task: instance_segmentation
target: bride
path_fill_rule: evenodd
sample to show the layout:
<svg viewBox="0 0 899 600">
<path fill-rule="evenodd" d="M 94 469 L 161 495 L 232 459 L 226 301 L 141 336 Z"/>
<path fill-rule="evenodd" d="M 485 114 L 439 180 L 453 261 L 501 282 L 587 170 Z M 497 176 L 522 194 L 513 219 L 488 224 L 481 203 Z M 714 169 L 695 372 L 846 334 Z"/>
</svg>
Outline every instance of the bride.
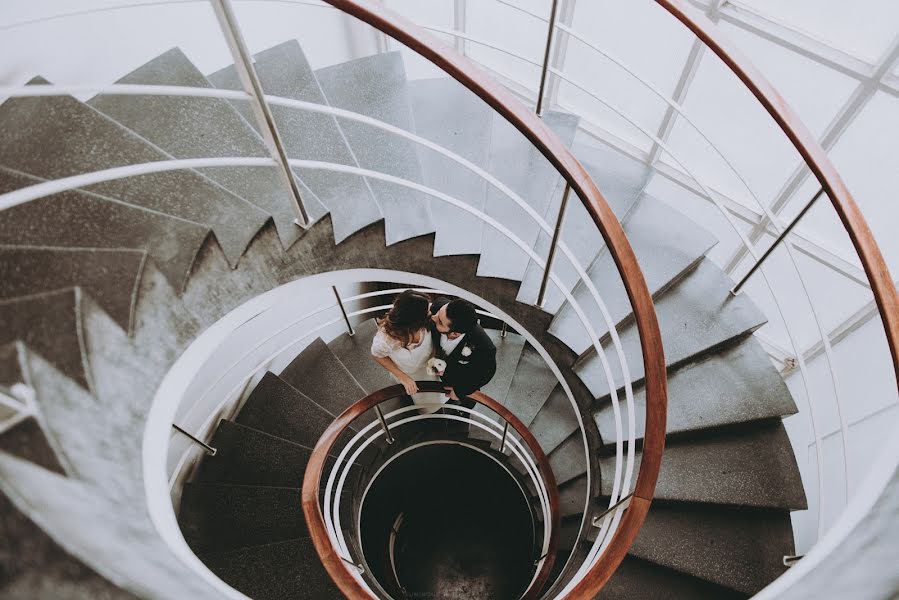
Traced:
<svg viewBox="0 0 899 600">
<path fill-rule="evenodd" d="M 371 353 L 375 360 L 390 373 L 394 380 L 403 385 L 407 394 L 411 396 L 415 404 L 440 404 L 446 401 L 446 396 L 441 393 L 418 393 L 417 380 L 427 380 L 438 381 L 439 377 L 428 369 L 428 361 L 435 355 L 430 328 L 430 299 L 427 295 L 411 290 L 405 290 L 396 299 L 391 309 L 383 318 L 378 320 L 379 328 L 372 342 Z M 439 410 L 439 405 L 421 409 L 421 413 L 431 413 Z"/>
</svg>

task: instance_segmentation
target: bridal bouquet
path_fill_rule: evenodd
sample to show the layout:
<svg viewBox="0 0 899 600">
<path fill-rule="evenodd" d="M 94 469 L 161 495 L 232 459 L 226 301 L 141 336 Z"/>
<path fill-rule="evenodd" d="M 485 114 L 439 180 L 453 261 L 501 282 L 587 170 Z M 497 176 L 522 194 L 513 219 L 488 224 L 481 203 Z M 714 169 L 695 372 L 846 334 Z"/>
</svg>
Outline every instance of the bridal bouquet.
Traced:
<svg viewBox="0 0 899 600">
<path fill-rule="evenodd" d="M 433 357 L 428 360 L 427 364 L 428 370 L 430 374 L 435 375 L 442 376 L 447 366 L 445 361 L 435 357 Z"/>
</svg>

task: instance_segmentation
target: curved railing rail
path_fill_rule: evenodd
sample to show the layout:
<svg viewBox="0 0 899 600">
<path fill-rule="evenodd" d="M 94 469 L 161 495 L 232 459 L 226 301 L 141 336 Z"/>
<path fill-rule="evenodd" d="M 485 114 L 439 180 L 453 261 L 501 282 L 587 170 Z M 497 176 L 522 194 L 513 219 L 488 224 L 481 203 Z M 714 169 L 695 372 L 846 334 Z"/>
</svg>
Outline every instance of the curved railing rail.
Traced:
<svg viewBox="0 0 899 600">
<path fill-rule="evenodd" d="M 354 421 L 375 408 L 380 415 L 379 405 L 389 400 L 405 396 L 405 391 L 402 385 L 395 385 L 372 393 L 353 404 L 334 420 L 324 432 L 313 450 L 305 472 L 302 489 L 302 506 L 313 543 L 323 564 L 343 594 L 351 600 L 368 600 L 372 597 L 365 591 L 348 565 L 347 561 L 335 547 L 320 501 L 321 483 L 326 463 L 338 439 Z M 539 597 L 552 569 L 558 545 L 560 502 L 557 485 L 548 459 L 534 436 L 516 416 L 503 406 L 482 392 L 474 392 L 470 398 L 502 417 L 520 437 L 536 462 L 536 468 L 545 486 L 549 510 L 549 537 L 545 554 L 539 562 L 540 568 L 521 598 L 531 600 Z M 419 392 L 439 393 L 443 391 L 442 383 L 431 381 L 418 381 Z M 394 423 L 388 426 L 381 416 L 381 425 L 389 436 L 389 429 L 404 422 Z M 340 467 L 341 459 L 337 460 L 335 471 Z M 330 493 L 333 481 L 329 480 L 328 489 Z M 324 501 L 328 503 L 328 492 Z M 411 407 L 403 410 L 415 410 Z"/>
</svg>

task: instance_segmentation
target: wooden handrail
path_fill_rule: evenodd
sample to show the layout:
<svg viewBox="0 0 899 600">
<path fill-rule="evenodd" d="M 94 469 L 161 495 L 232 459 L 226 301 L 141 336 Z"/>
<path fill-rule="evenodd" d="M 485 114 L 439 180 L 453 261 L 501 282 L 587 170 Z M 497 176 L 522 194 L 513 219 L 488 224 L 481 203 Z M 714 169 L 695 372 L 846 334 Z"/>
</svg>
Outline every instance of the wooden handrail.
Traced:
<svg viewBox="0 0 899 600">
<path fill-rule="evenodd" d="M 359 586 L 343 558 L 339 556 L 329 538 L 319 500 L 321 480 L 326 462 L 336 441 L 347 429 L 354 420 L 384 401 L 406 395 L 403 385 L 394 385 L 372 393 L 350 406 L 334 420 L 324 432 L 313 450 L 305 471 L 301 496 L 302 508 L 313 544 L 324 566 L 342 593 L 351 600 L 371 600 L 370 596 Z M 468 397 L 497 413 L 517 431 L 535 459 L 538 471 L 547 488 L 551 525 L 547 556 L 532 583 L 523 596 L 521 600 L 534 600 L 538 598 L 551 572 L 557 551 L 560 516 L 560 500 L 557 485 L 548 459 L 536 439 L 523 422 L 505 407 L 482 392 L 475 392 Z M 441 382 L 428 381 L 417 381 L 420 392 L 444 392 Z"/>
<path fill-rule="evenodd" d="M 555 168 L 579 198 L 601 234 L 618 270 L 630 301 L 639 335 L 645 378 L 646 402 L 646 421 L 640 470 L 635 483 L 633 507 L 642 498 L 647 511 L 653 497 L 664 451 L 667 413 L 667 377 L 662 340 L 652 298 L 636 257 L 617 218 L 588 173 L 558 136 L 532 111 L 528 109 L 510 92 L 469 59 L 407 19 L 370 0 L 323 0 L 328 4 L 362 21 L 393 38 L 441 69 L 480 98 L 519 131 Z M 617 541 L 609 547 L 600 562 L 586 574 L 575 592 L 567 596 L 573 599 L 592 599 L 618 566 L 633 542 L 645 518 L 646 511 L 629 510 L 616 532 Z M 611 551 L 623 547 L 621 553 Z"/>
</svg>

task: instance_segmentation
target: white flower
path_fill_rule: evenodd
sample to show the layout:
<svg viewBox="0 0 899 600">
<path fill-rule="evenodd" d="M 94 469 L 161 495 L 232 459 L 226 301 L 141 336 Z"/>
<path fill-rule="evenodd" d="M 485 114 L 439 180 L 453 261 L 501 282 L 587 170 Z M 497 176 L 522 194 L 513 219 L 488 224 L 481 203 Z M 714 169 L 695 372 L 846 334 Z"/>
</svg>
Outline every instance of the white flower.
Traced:
<svg viewBox="0 0 899 600">
<path fill-rule="evenodd" d="M 446 367 L 446 362 L 443 360 L 435 357 L 431 357 L 428 361 L 427 365 L 430 373 L 433 374 L 442 376 L 444 372 Z"/>
<path fill-rule="evenodd" d="M 467 357 L 471 355 L 472 351 L 470 347 L 466 346 L 462 348 L 461 354 L 463 357 Z"/>
</svg>

